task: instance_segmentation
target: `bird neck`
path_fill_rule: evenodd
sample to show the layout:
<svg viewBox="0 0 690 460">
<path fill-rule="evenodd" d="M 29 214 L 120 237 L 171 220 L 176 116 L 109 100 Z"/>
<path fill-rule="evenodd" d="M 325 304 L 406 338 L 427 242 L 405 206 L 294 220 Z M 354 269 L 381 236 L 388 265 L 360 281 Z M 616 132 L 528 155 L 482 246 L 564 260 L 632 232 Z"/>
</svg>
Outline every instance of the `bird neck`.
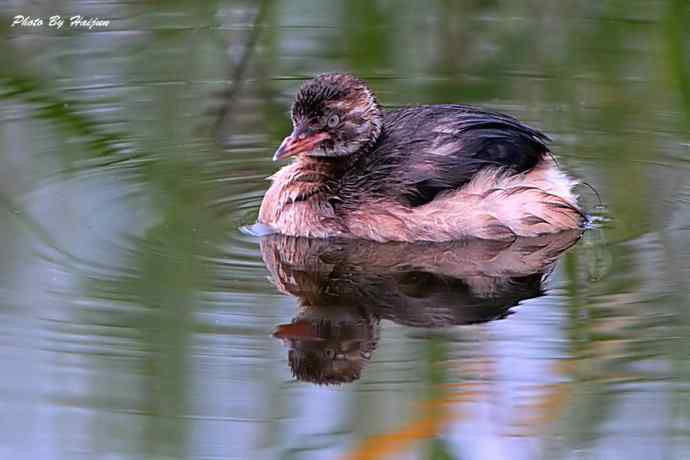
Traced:
<svg viewBox="0 0 690 460">
<path fill-rule="evenodd" d="M 332 190 L 334 185 L 344 172 L 343 167 L 344 167 L 338 159 L 331 159 L 305 157 L 297 159 L 288 169 L 292 172 L 288 176 L 286 184 L 288 195 L 298 197 L 298 200 L 302 200 L 317 196 L 323 196 Z"/>
<path fill-rule="evenodd" d="M 338 181 L 351 169 L 366 158 L 368 153 L 374 149 L 381 136 L 377 136 L 357 151 L 347 156 L 333 157 L 320 157 L 300 156 L 289 168 L 290 172 L 287 176 L 287 187 L 302 198 L 313 196 L 336 191 Z"/>
<path fill-rule="evenodd" d="M 309 157 L 307 156 L 301 157 L 295 162 L 294 166 L 299 173 L 294 176 L 295 181 L 309 183 L 326 183 L 336 181 L 342 177 L 360 158 L 360 152 L 346 156 L 336 158 L 322 157 Z"/>
</svg>

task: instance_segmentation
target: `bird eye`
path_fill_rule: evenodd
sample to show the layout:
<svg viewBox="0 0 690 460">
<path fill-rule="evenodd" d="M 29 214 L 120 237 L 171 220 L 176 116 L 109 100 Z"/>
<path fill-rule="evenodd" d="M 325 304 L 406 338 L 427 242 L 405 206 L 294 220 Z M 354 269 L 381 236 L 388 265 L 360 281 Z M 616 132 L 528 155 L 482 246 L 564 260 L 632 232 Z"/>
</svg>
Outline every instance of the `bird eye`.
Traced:
<svg viewBox="0 0 690 460">
<path fill-rule="evenodd" d="M 339 119 L 338 115 L 334 114 L 332 114 L 328 117 L 327 121 L 327 125 L 329 128 L 333 128 L 337 126 L 338 125 L 340 120 Z"/>
</svg>

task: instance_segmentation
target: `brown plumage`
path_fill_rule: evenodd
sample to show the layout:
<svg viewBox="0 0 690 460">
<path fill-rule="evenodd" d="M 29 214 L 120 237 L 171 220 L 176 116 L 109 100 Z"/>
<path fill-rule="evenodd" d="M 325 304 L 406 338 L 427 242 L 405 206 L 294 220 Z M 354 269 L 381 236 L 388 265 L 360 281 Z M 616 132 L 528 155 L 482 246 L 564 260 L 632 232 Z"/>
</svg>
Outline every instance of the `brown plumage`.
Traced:
<svg viewBox="0 0 690 460">
<path fill-rule="evenodd" d="M 507 115 L 463 105 L 443 105 L 414 107 L 384 112 L 366 84 L 350 75 L 327 73 L 305 83 L 298 93 L 292 111 L 294 132 L 285 139 L 275 154 L 274 160 L 295 156 L 295 161 L 276 173 L 262 203 L 258 220 L 277 233 L 318 238 L 343 237 L 384 241 L 448 241 L 470 237 L 499 240 L 510 240 L 520 236 L 535 236 L 581 228 L 585 218 L 572 191 L 575 182 L 558 169 L 546 145 L 548 137 Z"/>
</svg>

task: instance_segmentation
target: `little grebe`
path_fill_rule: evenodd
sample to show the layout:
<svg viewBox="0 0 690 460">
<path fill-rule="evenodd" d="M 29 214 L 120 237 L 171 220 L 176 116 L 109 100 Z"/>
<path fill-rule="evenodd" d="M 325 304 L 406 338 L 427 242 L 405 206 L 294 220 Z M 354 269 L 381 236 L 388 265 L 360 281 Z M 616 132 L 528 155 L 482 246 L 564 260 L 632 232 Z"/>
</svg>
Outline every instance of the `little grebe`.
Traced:
<svg viewBox="0 0 690 460">
<path fill-rule="evenodd" d="M 432 105 L 384 111 L 367 85 L 349 74 L 324 74 L 304 83 L 297 94 L 292 110 L 293 133 L 282 142 L 274 156 L 274 161 L 296 156 L 295 161 L 272 176 L 272 184 L 262 202 L 258 221 L 280 234 L 318 238 L 339 237 L 359 238 L 377 241 L 447 241 L 470 237 L 499 240 L 536 236 L 581 228 L 585 220 L 572 189 L 575 182 L 559 170 L 546 145 L 548 137 L 507 115 L 464 105 Z"/>
</svg>

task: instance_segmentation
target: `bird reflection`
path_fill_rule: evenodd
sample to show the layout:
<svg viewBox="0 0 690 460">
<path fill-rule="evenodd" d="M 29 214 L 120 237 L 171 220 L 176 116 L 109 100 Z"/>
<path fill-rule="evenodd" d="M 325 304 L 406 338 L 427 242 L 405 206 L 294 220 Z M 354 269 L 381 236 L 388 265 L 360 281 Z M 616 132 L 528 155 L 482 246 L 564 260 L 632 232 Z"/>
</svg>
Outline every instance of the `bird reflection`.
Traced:
<svg viewBox="0 0 690 460">
<path fill-rule="evenodd" d="M 379 338 L 379 321 L 386 320 L 414 327 L 435 328 L 478 323 L 504 318 L 519 301 L 542 295 L 542 282 L 560 255 L 577 242 L 582 232 L 577 231 L 504 242 L 475 240 L 440 243 L 379 243 L 355 240 L 321 240 L 274 235 L 264 237 L 261 242 L 262 256 L 278 289 L 297 298 L 301 306 L 291 323 L 278 325 L 273 336 L 282 339 L 289 349 L 288 362 L 297 380 L 322 384 L 338 384 L 357 380 L 370 360 Z"/>
</svg>

